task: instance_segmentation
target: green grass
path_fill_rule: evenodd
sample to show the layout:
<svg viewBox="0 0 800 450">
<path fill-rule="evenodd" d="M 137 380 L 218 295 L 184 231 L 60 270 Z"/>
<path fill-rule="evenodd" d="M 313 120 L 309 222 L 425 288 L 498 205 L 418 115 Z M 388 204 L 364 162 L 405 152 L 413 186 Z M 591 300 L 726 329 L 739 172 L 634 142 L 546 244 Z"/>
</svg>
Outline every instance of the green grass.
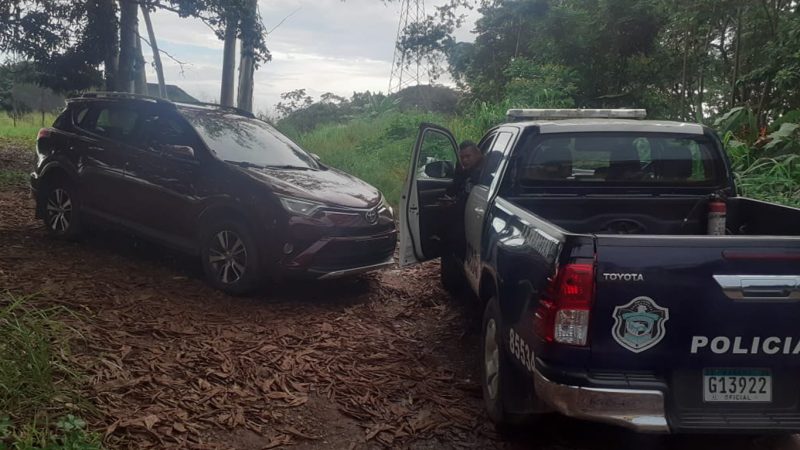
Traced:
<svg viewBox="0 0 800 450">
<path fill-rule="evenodd" d="M 17 170 L 10 170 L 0 169 L 0 190 L 5 190 L 10 188 L 19 187 L 25 187 L 29 175 L 25 172 Z"/>
<path fill-rule="evenodd" d="M 62 307 L 39 308 L 29 304 L 30 298 L 17 297 L 7 293 L 0 295 L 0 449 L 90 449 L 101 448 L 98 434 L 87 431 L 86 424 L 77 414 L 86 408 L 86 404 L 77 392 L 80 377 L 67 360 L 69 349 L 67 340 L 71 332 L 59 319 L 70 313 Z"/>
<path fill-rule="evenodd" d="M 481 138 L 485 130 L 502 121 L 503 115 L 499 108 L 479 107 L 472 117 L 458 116 L 447 117 L 437 114 L 391 112 L 377 117 L 369 117 L 357 118 L 347 123 L 322 126 L 309 133 L 298 134 L 292 130 L 283 130 L 304 148 L 319 155 L 324 163 L 352 174 L 375 186 L 382 191 L 391 204 L 397 205 L 408 169 L 411 151 L 421 122 L 430 122 L 442 125 L 451 130 L 459 141 L 467 139 L 476 141 Z"/>
<path fill-rule="evenodd" d="M 11 117 L 5 114 L 0 114 L 0 137 L 25 141 L 34 142 L 38 132 L 42 127 L 41 115 L 37 114 L 30 114 L 18 119 L 15 125 Z M 52 114 L 45 114 L 44 127 L 48 127 L 52 125 L 56 116 Z"/>
</svg>

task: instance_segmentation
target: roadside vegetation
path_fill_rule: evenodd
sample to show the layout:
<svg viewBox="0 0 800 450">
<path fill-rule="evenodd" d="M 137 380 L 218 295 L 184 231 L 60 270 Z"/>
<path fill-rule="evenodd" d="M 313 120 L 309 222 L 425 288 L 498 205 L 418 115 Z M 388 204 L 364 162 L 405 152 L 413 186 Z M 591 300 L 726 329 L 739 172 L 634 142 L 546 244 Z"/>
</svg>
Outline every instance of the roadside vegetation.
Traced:
<svg viewBox="0 0 800 450">
<path fill-rule="evenodd" d="M 490 105 L 479 102 L 467 112 L 453 115 L 394 110 L 386 111 L 377 116 L 366 114 L 344 123 L 324 124 L 306 133 L 278 125 L 303 147 L 318 154 L 325 163 L 356 175 L 381 189 L 392 204 L 398 205 L 409 162 L 410 154 L 421 122 L 432 122 L 450 129 L 459 140 L 469 139 L 476 141 L 492 126 L 503 121 L 507 105 Z M 800 207 L 800 125 L 791 121 L 795 114 L 787 115 L 786 121 L 776 121 L 761 133 L 752 129 L 752 111 L 740 108 L 722 116 L 714 125 L 723 139 L 735 171 L 740 194 L 750 197 Z"/>
<path fill-rule="evenodd" d="M 85 419 L 89 407 L 81 398 L 79 392 L 80 375 L 69 361 L 69 337 L 74 334 L 61 320 L 71 312 L 61 307 L 43 307 L 31 305 L 32 297 L 20 297 L 7 293 L 0 293 L 0 449 L 18 450 L 39 449 L 61 449 L 86 450 L 100 448 L 100 439 L 98 435 L 89 431 Z"/>
<path fill-rule="evenodd" d="M 461 91 L 456 108 L 446 109 L 438 107 L 443 102 L 429 101 L 424 110 L 439 113 L 419 116 L 404 100 L 413 87 L 387 97 L 371 96 L 380 107 L 365 111 L 351 107 L 366 95 L 360 92 L 349 99 L 324 94 L 317 102 L 293 90 L 278 107 L 278 127 L 330 163 L 379 185 L 395 203 L 405 174 L 404 158 L 408 156 L 419 119 L 428 119 L 449 127 L 459 139 L 477 140 L 492 124 L 500 122 L 507 108 L 645 108 L 649 118 L 697 122 L 716 128 L 725 141 L 743 195 L 800 206 L 800 65 L 800 5 L 796 2 L 712 1 L 604 0 L 592 1 L 497 0 L 481 2 L 453 0 L 438 8 L 437 13 L 404 29 L 397 47 L 406 54 L 406 61 L 425 61 L 432 80 L 446 69 Z M 469 5 L 478 7 L 473 42 L 459 42 L 456 31 Z"/>
</svg>

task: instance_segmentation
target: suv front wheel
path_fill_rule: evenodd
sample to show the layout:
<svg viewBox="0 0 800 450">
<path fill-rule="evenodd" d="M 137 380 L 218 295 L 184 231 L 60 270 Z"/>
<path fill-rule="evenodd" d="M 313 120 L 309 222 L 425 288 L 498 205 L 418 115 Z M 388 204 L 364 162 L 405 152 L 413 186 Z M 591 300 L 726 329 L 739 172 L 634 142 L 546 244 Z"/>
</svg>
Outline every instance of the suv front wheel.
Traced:
<svg viewBox="0 0 800 450">
<path fill-rule="evenodd" d="M 260 259 L 255 241 L 247 227 L 239 223 L 231 221 L 220 221 L 206 227 L 202 235 L 201 257 L 203 269 L 210 284 L 216 288 L 233 295 L 239 295 L 251 292 L 258 287 L 261 275 L 260 265 Z"/>
</svg>

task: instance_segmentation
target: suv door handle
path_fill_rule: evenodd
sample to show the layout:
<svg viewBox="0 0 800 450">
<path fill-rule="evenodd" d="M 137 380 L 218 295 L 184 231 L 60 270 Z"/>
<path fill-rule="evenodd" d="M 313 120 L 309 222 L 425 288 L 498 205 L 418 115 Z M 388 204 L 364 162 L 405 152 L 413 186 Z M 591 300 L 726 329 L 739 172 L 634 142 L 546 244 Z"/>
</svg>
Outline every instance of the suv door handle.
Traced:
<svg viewBox="0 0 800 450">
<path fill-rule="evenodd" d="M 102 147 L 96 146 L 88 146 L 87 149 L 91 151 L 102 151 L 106 150 Z"/>
</svg>

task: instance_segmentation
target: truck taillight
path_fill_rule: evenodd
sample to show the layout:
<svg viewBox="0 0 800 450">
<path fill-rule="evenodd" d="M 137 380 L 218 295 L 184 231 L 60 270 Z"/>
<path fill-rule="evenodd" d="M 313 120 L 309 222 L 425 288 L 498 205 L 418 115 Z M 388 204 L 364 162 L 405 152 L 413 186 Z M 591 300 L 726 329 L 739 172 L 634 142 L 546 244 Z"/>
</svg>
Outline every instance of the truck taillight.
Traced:
<svg viewBox="0 0 800 450">
<path fill-rule="evenodd" d="M 573 263 L 562 266 L 556 275 L 551 281 L 541 298 L 534 317 L 534 328 L 537 334 L 548 342 L 585 346 L 587 342 L 590 311 L 594 294 L 594 265 L 590 263 Z"/>
<path fill-rule="evenodd" d="M 50 129 L 46 128 L 41 128 L 38 133 L 37 136 L 37 140 L 49 137 L 51 133 Z"/>
</svg>

